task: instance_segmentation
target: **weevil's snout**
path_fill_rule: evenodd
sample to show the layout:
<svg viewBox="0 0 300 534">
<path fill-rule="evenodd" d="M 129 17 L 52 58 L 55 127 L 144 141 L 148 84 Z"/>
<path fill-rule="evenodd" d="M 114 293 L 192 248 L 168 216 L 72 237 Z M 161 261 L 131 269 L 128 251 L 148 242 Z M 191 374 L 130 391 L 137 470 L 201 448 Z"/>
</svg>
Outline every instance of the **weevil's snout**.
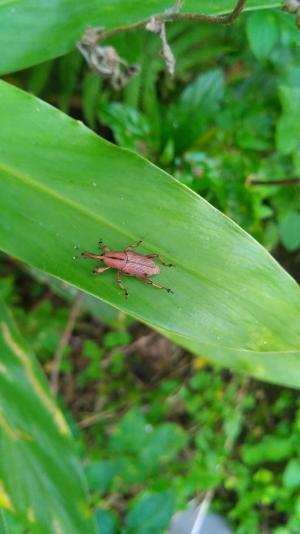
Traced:
<svg viewBox="0 0 300 534">
<path fill-rule="evenodd" d="M 93 259 L 102 260 L 102 256 L 101 255 L 92 253 L 87 251 L 83 251 L 81 254 L 81 257 L 86 258 Z"/>
</svg>

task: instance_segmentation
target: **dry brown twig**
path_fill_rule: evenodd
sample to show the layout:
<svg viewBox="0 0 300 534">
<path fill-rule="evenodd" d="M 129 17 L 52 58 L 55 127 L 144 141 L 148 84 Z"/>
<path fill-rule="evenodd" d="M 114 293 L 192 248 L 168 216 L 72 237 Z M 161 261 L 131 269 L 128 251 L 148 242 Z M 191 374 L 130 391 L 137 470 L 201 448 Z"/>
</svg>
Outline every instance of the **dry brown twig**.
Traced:
<svg viewBox="0 0 300 534">
<path fill-rule="evenodd" d="M 178 4 L 176 5 L 176 9 L 171 9 L 154 17 L 157 22 L 165 23 L 178 21 L 181 20 L 189 20 L 197 22 L 205 22 L 220 25 L 230 24 L 236 20 L 241 13 L 243 8 L 248 0 L 238 0 L 233 10 L 227 15 L 216 15 L 218 16 L 195 13 L 180 13 Z M 150 19 L 131 24 L 118 27 L 107 31 L 103 31 L 101 35 L 101 40 L 110 38 L 120 33 L 142 29 L 146 26 Z"/>
<path fill-rule="evenodd" d="M 281 179 L 265 180 L 257 178 L 255 175 L 249 175 L 246 180 L 245 185 L 249 187 L 254 186 L 260 185 L 267 186 L 281 186 L 292 185 L 300 183 L 300 178 L 291 178 Z"/>
<path fill-rule="evenodd" d="M 54 356 L 52 364 L 52 368 L 51 372 L 50 381 L 51 389 L 56 396 L 58 392 L 59 382 L 59 373 L 62 360 L 63 354 L 65 348 L 68 344 L 70 340 L 75 324 L 80 312 L 81 302 L 82 304 L 83 293 L 79 291 L 70 310 L 70 311 L 66 327 L 61 338 Z"/>
<path fill-rule="evenodd" d="M 165 62 L 168 71 L 171 76 L 173 76 L 175 71 L 175 57 L 169 44 L 167 40 L 165 23 L 158 20 L 154 17 L 152 17 L 145 27 L 149 31 L 158 34 L 161 40 L 162 46 L 160 53 Z"/>
<path fill-rule="evenodd" d="M 77 47 L 85 58 L 91 69 L 109 80 L 112 86 L 116 89 L 120 89 L 128 82 L 131 77 L 136 75 L 139 71 L 138 65 L 130 65 L 122 58 L 118 54 L 114 47 L 110 46 L 102 46 L 102 42 L 121 33 L 144 29 L 158 34 L 162 42 L 161 55 L 165 61 L 168 72 L 173 76 L 175 69 L 175 58 L 166 36 L 166 23 L 184 20 L 189 20 L 197 22 L 205 22 L 220 25 L 230 24 L 239 16 L 247 0 L 238 0 L 233 10 L 227 15 L 222 15 L 216 16 L 197 13 L 180 13 L 181 0 L 177 0 L 174 6 L 163 13 L 153 16 L 148 19 L 122 26 L 106 31 L 104 27 L 94 28 L 86 28 L 85 32 L 80 41 L 77 43 Z"/>
</svg>

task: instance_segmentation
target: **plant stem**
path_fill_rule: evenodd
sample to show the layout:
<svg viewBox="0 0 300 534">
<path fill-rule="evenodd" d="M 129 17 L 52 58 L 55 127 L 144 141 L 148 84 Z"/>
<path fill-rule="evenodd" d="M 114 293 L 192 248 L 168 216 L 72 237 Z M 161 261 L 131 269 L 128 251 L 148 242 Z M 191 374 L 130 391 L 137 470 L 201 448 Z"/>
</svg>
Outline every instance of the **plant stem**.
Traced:
<svg viewBox="0 0 300 534">
<path fill-rule="evenodd" d="M 270 180 L 262 180 L 253 178 L 253 179 L 250 178 L 247 185 L 251 186 L 254 185 L 290 185 L 298 183 L 300 183 L 300 178 L 290 178 L 286 179 Z"/>
<path fill-rule="evenodd" d="M 233 10 L 227 15 L 210 15 L 194 13 L 182 13 L 170 12 L 156 15 L 154 18 L 158 21 L 163 23 L 172 22 L 183 20 L 189 20 L 201 22 L 206 22 L 219 25 L 224 25 L 232 23 L 240 14 L 247 0 L 238 0 Z M 101 33 L 100 39 L 101 41 L 105 39 L 110 38 L 120 33 L 137 30 L 144 28 L 149 20 L 138 21 L 140 22 L 118 27 Z"/>
</svg>

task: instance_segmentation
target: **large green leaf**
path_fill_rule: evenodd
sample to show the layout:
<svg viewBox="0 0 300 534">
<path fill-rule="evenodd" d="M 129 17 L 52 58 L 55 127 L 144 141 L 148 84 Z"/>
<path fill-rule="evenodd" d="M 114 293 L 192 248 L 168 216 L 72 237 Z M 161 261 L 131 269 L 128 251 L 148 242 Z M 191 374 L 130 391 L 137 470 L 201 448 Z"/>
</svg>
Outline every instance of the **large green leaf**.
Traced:
<svg viewBox="0 0 300 534">
<path fill-rule="evenodd" d="M 246 370 L 256 376 L 269 380 L 296 386 L 300 385 L 299 339 L 300 291 L 295 282 L 255 240 L 193 192 L 153 165 L 135 154 L 104 141 L 83 125 L 32 96 L 1 82 L 0 87 L 0 168 L 1 190 L 0 247 L 5 251 L 42 270 L 93 294 L 155 327 L 182 344 L 229 366 Z M 144 243 L 141 252 L 157 252 L 176 265 L 174 269 L 163 268 L 158 281 L 174 290 L 174 296 L 147 286 L 132 278 L 124 279 L 130 293 L 127 301 L 117 285 L 112 270 L 97 277 L 89 275 L 95 263 L 88 260 L 73 260 L 76 245 L 82 249 L 95 250 L 100 236 L 114 249 L 120 249 L 143 237 Z"/>
<path fill-rule="evenodd" d="M 2 303 L 0 302 L 0 474 L 0 505 L 15 514 L 28 528 L 32 534 L 72 533 L 94 533 L 95 529 L 92 521 L 89 517 L 86 502 L 85 488 L 80 466 L 75 454 L 66 423 L 54 400 L 44 377 L 32 353 L 20 336 Z"/>
<path fill-rule="evenodd" d="M 85 28 L 89 25 L 103 26 L 107 28 L 118 27 L 145 19 L 151 15 L 159 13 L 174 6 L 174 0 L 146 0 L 142 2 L 138 0 L 80 0 L 38 0 L 0 0 L 0 75 L 27 67 L 67 53 L 74 48 L 76 41 L 79 40 Z M 196 0 L 186 0 L 182 8 L 182 12 L 199 12 L 209 14 L 218 14 L 230 12 L 237 1 L 234 0 L 220 0 L 213 2 L 207 0 L 200 2 Z M 247 4 L 247 9 L 266 7 L 272 7 L 280 5 L 280 1 L 264 0 L 250 0 Z"/>
</svg>

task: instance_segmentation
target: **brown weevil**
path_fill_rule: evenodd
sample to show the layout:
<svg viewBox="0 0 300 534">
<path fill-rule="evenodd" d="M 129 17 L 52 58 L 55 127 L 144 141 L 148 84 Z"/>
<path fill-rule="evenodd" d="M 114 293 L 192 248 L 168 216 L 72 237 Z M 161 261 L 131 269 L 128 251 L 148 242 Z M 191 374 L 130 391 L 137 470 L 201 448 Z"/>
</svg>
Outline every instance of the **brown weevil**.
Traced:
<svg viewBox="0 0 300 534">
<path fill-rule="evenodd" d="M 138 242 L 128 246 L 122 251 L 113 251 L 108 247 L 104 245 L 101 238 L 98 245 L 104 252 L 101 254 L 96 254 L 89 252 L 82 252 L 82 257 L 85 258 L 95 259 L 103 262 L 107 266 L 93 269 L 93 274 L 99 274 L 111 268 L 117 270 L 117 282 L 127 298 L 128 293 L 121 279 L 121 273 L 128 276 L 132 276 L 137 278 L 143 282 L 153 286 L 157 288 L 165 290 L 169 293 L 174 293 L 171 289 L 160 285 L 153 282 L 149 277 L 159 274 L 160 270 L 159 266 L 152 259 L 157 258 L 164 266 L 173 267 L 173 264 L 168 264 L 161 258 L 159 254 L 154 253 L 143 255 L 132 251 L 132 249 L 141 245 L 143 241 L 138 241 Z"/>
</svg>

